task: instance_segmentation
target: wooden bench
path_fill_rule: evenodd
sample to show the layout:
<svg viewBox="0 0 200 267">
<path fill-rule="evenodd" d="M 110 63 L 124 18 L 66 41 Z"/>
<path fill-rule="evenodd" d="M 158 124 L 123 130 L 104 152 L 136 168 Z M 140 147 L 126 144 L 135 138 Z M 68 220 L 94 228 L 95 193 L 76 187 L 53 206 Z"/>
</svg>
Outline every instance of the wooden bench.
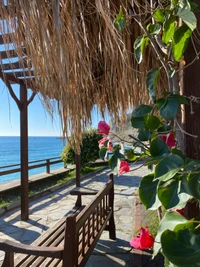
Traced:
<svg viewBox="0 0 200 267">
<path fill-rule="evenodd" d="M 113 173 L 109 175 L 109 180 L 103 187 L 85 207 L 75 207 L 73 211 L 65 217 L 60 220 L 57 224 L 50 228 L 35 241 L 30 245 L 25 245 L 6 240 L 0 240 L 0 250 L 5 251 L 5 257 L 2 267 L 27 267 L 32 266 L 36 267 L 38 266 L 42 267 L 46 266 L 50 267 L 57 266 L 73 267 L 78 266 L 85 266 L 85 265 L 101 235 L 104 229 L 109 231 L 109 238 L 114 240 L 116 239 L 114 217 L 113 211 L 114 197 Z M 13 253 L 17 253 L 15 257 Z"/>
</svg>

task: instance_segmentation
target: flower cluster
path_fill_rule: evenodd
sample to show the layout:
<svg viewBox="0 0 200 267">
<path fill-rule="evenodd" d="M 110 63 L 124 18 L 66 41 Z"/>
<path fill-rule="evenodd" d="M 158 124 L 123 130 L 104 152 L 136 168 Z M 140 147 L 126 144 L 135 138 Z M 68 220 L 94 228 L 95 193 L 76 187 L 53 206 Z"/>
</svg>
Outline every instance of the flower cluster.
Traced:
<svg viewBox="0 0 200 267">
<path fill-rule="evenodd" d="M 98 134 L 106 135 L 105 136 L 105 137 L 98 141 L 100 150 L 101 149 L 104 148 L 106 148 L 106 157 L 108 152 L 112 153 L 113 151 L 113 143 L 110 141 L 109 140 L 110 126 L 104 121 L 100 121 L 98 124 Z M 126 172 L 130 171 L 130 167 L 126 161 L 121 159 L 118 174 L 118 176 Z"/>
<path fill-rule="evenodd" d="M 140 233 L 130 241 L 130 245 L 136 249 L 140 249 L 143 250 L 152 248 L 154 244 L 154 237 L 149 233 L 148 228 L 146 225 L 146 229 L 142 228 L 140 229 Z"/>
</svg>

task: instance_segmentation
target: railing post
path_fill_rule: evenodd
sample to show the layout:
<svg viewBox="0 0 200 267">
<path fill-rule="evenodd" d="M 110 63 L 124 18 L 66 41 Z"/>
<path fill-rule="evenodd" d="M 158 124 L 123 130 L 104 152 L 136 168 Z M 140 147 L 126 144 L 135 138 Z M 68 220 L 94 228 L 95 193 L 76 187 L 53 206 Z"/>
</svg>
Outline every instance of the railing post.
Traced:
<svg viewBox="0 0 200 267">
<path fill-rule="evenodd" d="M 48 158 L 46 161 L 46 173 L 50 173 L 50 160 Z"/>
</svg>

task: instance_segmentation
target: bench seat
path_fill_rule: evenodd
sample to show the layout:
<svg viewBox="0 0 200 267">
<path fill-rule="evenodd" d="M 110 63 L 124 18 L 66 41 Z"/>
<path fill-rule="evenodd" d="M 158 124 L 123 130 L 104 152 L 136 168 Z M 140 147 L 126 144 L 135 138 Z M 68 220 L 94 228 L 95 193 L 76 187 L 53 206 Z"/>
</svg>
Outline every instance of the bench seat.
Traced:
<svg viewBox="0 0 200 267">
<path fill-rule="evenodd" d="M 108 230 L 110 239 L 116 239 L 114 217 L 113 211 L 114 197 L 113 174 L 109 174 L 109 182 L 105 184 L 101 190 L 97 192 L 92 200 L 86 206 L 76 207 L 52 227 L 45 232 L 34 242 L 30 245 L 25 245 L 10 241 L 0 240 L 0 249 L 6 252 L 2 267 L 27 267 L 31 266 L 36 267 L 51 267 L 62 266 L 66 267 L 85 266 L 85 265 L 101 235 L 104 230 Z"/>
</svg>

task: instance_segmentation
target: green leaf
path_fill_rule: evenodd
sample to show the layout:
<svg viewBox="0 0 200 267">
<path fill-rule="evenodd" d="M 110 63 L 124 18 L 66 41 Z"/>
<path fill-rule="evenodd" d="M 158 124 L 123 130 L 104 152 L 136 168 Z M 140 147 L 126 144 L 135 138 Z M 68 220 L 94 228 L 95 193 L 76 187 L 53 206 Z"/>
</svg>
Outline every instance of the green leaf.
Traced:
<svg viewBox="0 0 200 267">
<path fill-rule="evenodd" d="M 150 98 L 152 101 L 153 102 L 155 101 L 156 93 L 156 89 L 158 76 L 160 72 L 160 68 L 155 68 L 151 69 L 147 74 L 146 83 L 146 85 L 149 90 L 149 94 Z"/>
<path fill-rule="evenodd" d="M 175 31 L 174 37 L 172 43 L 172 50 L 175 60 L 179 62 L 181 59 L 183 55 L 187 48 L 189 41 L 190 38 L 192 34 L 192 30 L 185 24 L 183 24 L 179 29 Z"/>
<path fill-rule="evenodd" d="M 100 149 L 99 152 L 99 157 L 103 160 L 105 160 L 105 158 L 107 154 L 107 147 L 104 147 Z"/>
<path fill-rule="evenodd" d="M 164 119 L 169 120 L 173 120 L 175 117 L 177 113 L 179 106 L 179 104 L 175 101 L 173 97 L 169 97 L 167 100 L 167 101 L 160 109 L 160 114 Z"/>
<path fill-rule="evenodd" d="M 148 129 L 153 130 L 158 128 L 160 124 L 160 121 L 158 117 L 153 115 L 150 115 L 147 120 L 146 125 L 148 128 Z"/>
<path fill-rule="evenodd" d="M 137 129 L 143 127 L 145 122 L 144 117 L 132 117 L 131 119 L 131 123 L 132 127 L 136 128 Z"/>
<path fill-rule="evenodd" d="M 125 154 L 126 158 L 130 161 L 134 161 L 138 158 L 137 157 L 135 154 L 133 149 L 127 149 L 129 150 L 125 150 Z"/>
<path fill-rule="evenodd" d="M 160 109 L 167 103 L 167 99 L 165 98 L 160 98 L 156 100 L 156 106 L 159 110 Z"/>
<path fill-rule="evenodd" d="M 109 159 L 108 163 L 110 167 L 114 174 L 118 174 L 120 167 L 120 162 L 121 162 L 119 158 L 114 155 Z"/>
<path fill-rule="evenodd" d="M 175 94 L 171 96 L 175 99 L 175 100 L 177 103 L 182 104 L 188 104 L 188 102 L 187 98 L 181 95 L 180 95 Z"/>
<path fill-rule="evenodd" d="M 150 147 L 150 152 L 153 157 L 155 157 L 160 156 L 164 154 L 169 153 L 169 149 L 165 142 L 160 138 L 156 138 L 151 142 Z"/>
<path fill-rule="evenodd" d="M 149 24 L 147 27 L 147 29 L 152 36 L 157 35 L 160 33 L 161 29 L 161 25 L 157 23 L 155 24 Z"/>
<path fill-rule="evenodd" d="M 179 156 L 185 161 L 186 157 L 181 150 L 177 149 L 178 148 L 174 148 L 171 150 L 172 154 L 175 154 Z"/>
<path fill-rule="evenodd" d="M 123 13 L 122 7 L 120 7 L 120 9 L 119 14 L 118 14 L 114 23 L 114 25 L 118 31 L 122 32 L 126 26 L 126 19 Z"/>
<path fill-rule="evenodd" d="M 113 154 L 118 158 L 121 159 L 125 159 L 124 153 L 123 155 L 121 152 L 121 150 L 118 146 L 118 148 L 113 150 Z"/>
<path fill-rule="evenodd" d="M 159 9 L 158 9 L 154 12 L 153 16 L 156 22 L 163 23 L 165 19 L 165 17 L 163 11 Z"/>
<path fill-rule="evenodd" d="M 184 163 L 183 159 L 179 156 L 175 154 L 169 154 L 162 160 L 158 163 L 155 169 L 155 178 L 160 180 L 161 181 L 166 181 L 174 177 L 175 174 L 183 167 Z"/>
<path fill-rule="evenodd" d="M 177 11 L 177 16 L 181 18 L 183 21 L 191 30 L 192 32 L 195 28 L 196 30 L 197 25 L 197 21 L 196 17 L 192 11 L 191 12 L 191 8 L 190 5 L 188 1 L 186 1 L 186 4 L 184 6 L 180 7 L 178 13 Z"/>
<path fill-rule="evenodd" d="M 198 174 L 193 174 L 189 176 L 188 181 L 188 186 L 192 196 L 198 200 L 200 200 L 200 173 Z"/>
<path fill-rule="evenodd" d="M 157 186 L 159 181 L 153 181 L 154 177 L 154 174 L 150 174 L 148 175 L 143 177 L 140 184 L 139 189 L 139 193 L 140 199 L 146 208 L 146 209 L 155 210 L 159 207 L 161 206 L 161 202 L 159 200 L 157 196 Z"/>
<path fill-rule="evenodd" d="M 139 131 L 138 139 L 141 141 L 148 141 L 149 140 L 151 135 L 150 131 L 147 130 L 143 128 L 142 127 Z"/>
<path fill-rule="evenodd" d="M 134 52 L 135 58 L 139 65 L 141 63 L 143 56 L 143 54 L 144 50 L 148 43 L 148 38 L 143 36 L 140 36 L 135 40 L 134 45 Z"/>
<path fill-rule="evenodd" d="M 166 44 L 167 44 L 171 41 L 175 31 L 175 27 L 176 17 L 172 15 L 168 18 L 170 19 L 167 19 L 164 25 L 164 29 L 162 37 L 162 41 Z"/>
<path fill-rule="evenodd" d="M 162 234 L 166 229 L 173 230 L 174 228 L 177 224 L 186 223 L 187 221 L 188 220 L 177 212 L 169 211 L 170 212 L 166 212 L 163 218 L 160 223 L 157 234 L 155 238 L 154 249 L 154 255 L 156 255 L 159 251 L 161 249 L 161 245 L 160 240 Z"/>
<path fill-rule="evenodd" d="M 173 179 L 171 179 L 166 182 L 160 182 L 158 185 L 158 197 L 162 204 L 165 209 L 170 209 L 174 207 L 178 209 L 184 208 L 187 202 L 190 198 L 190 195 L 185 192 L 184 187 L 183 185 L 182 187 L 182 182 L 183 181 L 179 180 L 179 176 L 178 176 Z"/>
<path fill-rule="evenodd" d="M 178 266 L 183 267 L 199 267 L 200 265 L 200 236 L 195 234 L 189 229 L 185 228 L 187 229 L 182 229 L 176 232 L 174 232 L 170 230 L 166 230 L 162 233 L 161 237 L 161 241 L 163 253 L 168 259 L 169 261 Z"/>
<path fill-rule="evenodd" d="M 200 167 L 200 162 L 196 160 L 192 160 L 188 162 L 188 159 L 187 159 L 185 168 L 184 169 L 185 172 L 190 172 L 198 170 Z"/>
<path fill-rule="evenodd" d="M 132 117 L 135 118 L 141 117 L 151 112 L 153 108 L 152 106 L 142 104 L 135 109 L 134 110 L 132 113 Z"/>
</svg>

